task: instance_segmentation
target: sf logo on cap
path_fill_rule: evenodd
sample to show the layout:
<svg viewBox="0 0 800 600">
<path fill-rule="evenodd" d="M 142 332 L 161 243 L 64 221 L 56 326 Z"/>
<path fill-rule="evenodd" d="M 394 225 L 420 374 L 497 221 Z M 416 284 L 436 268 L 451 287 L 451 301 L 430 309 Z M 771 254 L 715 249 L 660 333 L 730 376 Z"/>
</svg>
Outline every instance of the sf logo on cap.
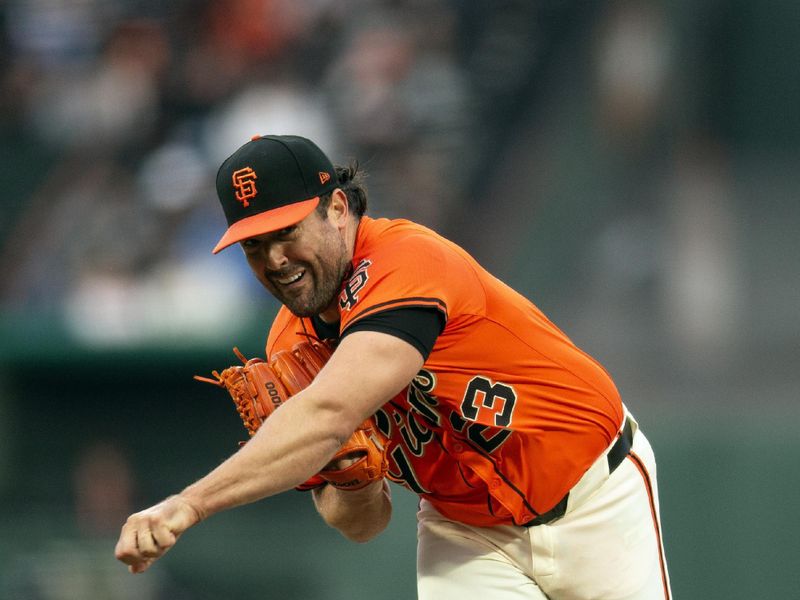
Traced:
<svg viewBox="0 0 800 600">
<path fill-rule="evenodd" d="M 242 203 L 243 207 L 249 207 L 249 200 L 255 197 L 257 192 L 255 181 L 258 178 L 254 170 L 250 167 L 246 167 L 241 169 L 234 171 L 232 175 L 233 186 L 235 190 L 235 196 L 237 200 Z"/>
</svg>

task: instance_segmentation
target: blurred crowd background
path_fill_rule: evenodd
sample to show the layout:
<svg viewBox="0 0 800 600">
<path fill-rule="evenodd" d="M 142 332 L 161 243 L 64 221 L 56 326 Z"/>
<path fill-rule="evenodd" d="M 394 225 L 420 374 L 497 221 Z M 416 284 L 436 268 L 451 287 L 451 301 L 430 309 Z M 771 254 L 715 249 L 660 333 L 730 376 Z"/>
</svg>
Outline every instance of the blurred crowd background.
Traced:
<svg viewBox="0 0 800 600">
<path fill-rule="evenodd" d="M 152 572 L 134 579 L 112 560 L 114 537 L 128 513 L 181 488 L 233 451 L 243 431 L 222 396 L 194 385 L 190 375 L 232 363 L 233 344 L 259 355 L 276 305 L 254 282 L 237 248 L 212 256 L 210 250 L 226 226 L 212 186 L 219 163 L 253 134 L 294 133 L 315 139 L 338 164 L 357 160 L 367 172 L 372 216 L 407 217 L 433 227 L 463 245 L 497 275 L 530 297 L 574 339 L 608 367 L 657 450 L 666 544 L 676 598 L 794 597 L 800 586 L 795 538 L 800 521 L 789 503 L 799 490 L 800 344 L 800 8 L 795 0 L 339 0 L 5 0 L 0 9 L 0 598 L 342 598 L 363 597 L 373 583 L 385 599 L 413 597 L 414 499 L 397 489 L 398 510 L 388 533 L 367 546 L 352 547 L 318 522 L 308 499 L 293 492 L 203 524 Z"/>
</svg>

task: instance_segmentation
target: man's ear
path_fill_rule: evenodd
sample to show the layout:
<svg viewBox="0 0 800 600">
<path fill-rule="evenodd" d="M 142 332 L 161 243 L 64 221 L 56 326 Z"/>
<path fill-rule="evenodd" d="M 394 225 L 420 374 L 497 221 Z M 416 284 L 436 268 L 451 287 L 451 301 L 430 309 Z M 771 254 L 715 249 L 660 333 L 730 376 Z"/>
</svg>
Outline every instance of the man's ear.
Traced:
<svg viewBox="0 0 800 600">
<path fill-rule="evenodd" d="M 328 217 L 337 227 L 342 228 L 344 227 L 349 216 L 349 207 L 346 194 L 339 188 L 336 188 L 331 195 L 331 200 L 328 209 Z"/>
</svg>

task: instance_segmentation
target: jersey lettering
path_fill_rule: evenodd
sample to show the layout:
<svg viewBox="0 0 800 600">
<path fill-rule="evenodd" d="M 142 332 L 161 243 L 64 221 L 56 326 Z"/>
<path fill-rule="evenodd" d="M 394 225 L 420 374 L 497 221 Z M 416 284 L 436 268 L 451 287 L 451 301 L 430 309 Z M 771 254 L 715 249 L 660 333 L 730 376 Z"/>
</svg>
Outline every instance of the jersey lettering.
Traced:
<svg viewBox="0 0 800 600">
<path fill-rule="evenodd" d="M 423 487 L 402 447 L 398 445 L 390 453 L 394 463 L 398 466 L 399 472 L 394 472 L 389 468 L 387 474 L 392 480 L 403 484 L 412 491 L 419 494 L 428 494 L 431 492 Z"/>
<path fill-rule="evenodd" d="M 340 295 L 339 304 L 341 309 L 349 311 L 353 308 L 358 301 L 358 293 L 366 284 L 369 278 L 367 269 L 373 263 L 367 259 L 362 259 L 346 284 Z"/>
<path fill-rule="evenodd" d="M 478 423 L 471 423 L 460 417 L 456 412 L 451 412 L 449 420 L 454 430 L 460 433 L 466 432 L 467 438 L 488 454 L 492 454 L 496 450 L 510 437 L 512 430 L 507 429 L 493 428 L 489 426 Z"/>
<path fill-rule="evenodd" d="M 378 409 L 374 415 L 376 425 L 379 431 L 381 431 L 387 438 L 391 436 L 391 427 L 390 420 L 388 415 L 384 409 Z"/>
<path fill-rule="evenodd" d="M 400 433 L 409 451 L 414 455 L 420 457 L 424 455 L 424 446 L 433 439 L 433 435 L 432 431 L 423 425 L 419 424 L 412 410 L 406 415 L 405 424 L 399 413 L 394 413 L 394 419 Z"/>
<path fill-rule="evenodd" d="M 437 426 L 440 426 L 440 416 L 436 409 L 439 403 L 435 396 L 431 393 L 436 385 L 435 375 L 431 372 L 423 369 L 417 375 L 408 387 L 407 398 L 410 405 L 426 419 Z"/>
<path fill-rule="evenodd" d="M 470 421 L 476 421 L 482 406 L 494 413 L 494 425 L 498 427 L 506 427 L 510 426 L 517 395 L 511 386 L 501 383 L 493 383 L 487 378 L 480 376 L 475 376 L 468 384 L 461 406 L 463 416 Z M 499 398 L 500 403 L 496 402 Z"/>
<path fill-rule="evenodd" d="M 386 409 L 381 408 L 375 414 L 375 420 L 378 428 L 385 436 L 392 438 L 392 422 L 398 429 L 402 441 L 389 451 L 390 465 L 387 475 L 395 482 L 403 484 L 409 489 L 417 493 L 431 493 L 422 484 L 412 465 L 409 455 L 422 456 L 426 445 L 433 439 L 433 432 L 420 425 L 413 414 L 413 409 L 405 413 L 395 407 L 390 416 Z"/>
</svg>

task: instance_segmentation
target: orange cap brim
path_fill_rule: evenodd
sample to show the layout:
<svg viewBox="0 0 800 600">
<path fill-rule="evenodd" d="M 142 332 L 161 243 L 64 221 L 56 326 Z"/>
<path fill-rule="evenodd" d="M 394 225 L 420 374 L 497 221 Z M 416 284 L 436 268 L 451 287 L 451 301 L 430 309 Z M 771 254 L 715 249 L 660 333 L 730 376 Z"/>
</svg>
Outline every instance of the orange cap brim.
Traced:
<svg viewBox="0 0 800 600">
<path fill-rule="evenodd" d="M 317 207 L 319 202 L 319 196 L 310 199 L 294 203 L 247 217 L 236 222 L 230 226 L 212 251 L 215 254 L 229 246 L 246 239 L 272 232 L 291 226 L 301 221 Z"/>
</svg>

